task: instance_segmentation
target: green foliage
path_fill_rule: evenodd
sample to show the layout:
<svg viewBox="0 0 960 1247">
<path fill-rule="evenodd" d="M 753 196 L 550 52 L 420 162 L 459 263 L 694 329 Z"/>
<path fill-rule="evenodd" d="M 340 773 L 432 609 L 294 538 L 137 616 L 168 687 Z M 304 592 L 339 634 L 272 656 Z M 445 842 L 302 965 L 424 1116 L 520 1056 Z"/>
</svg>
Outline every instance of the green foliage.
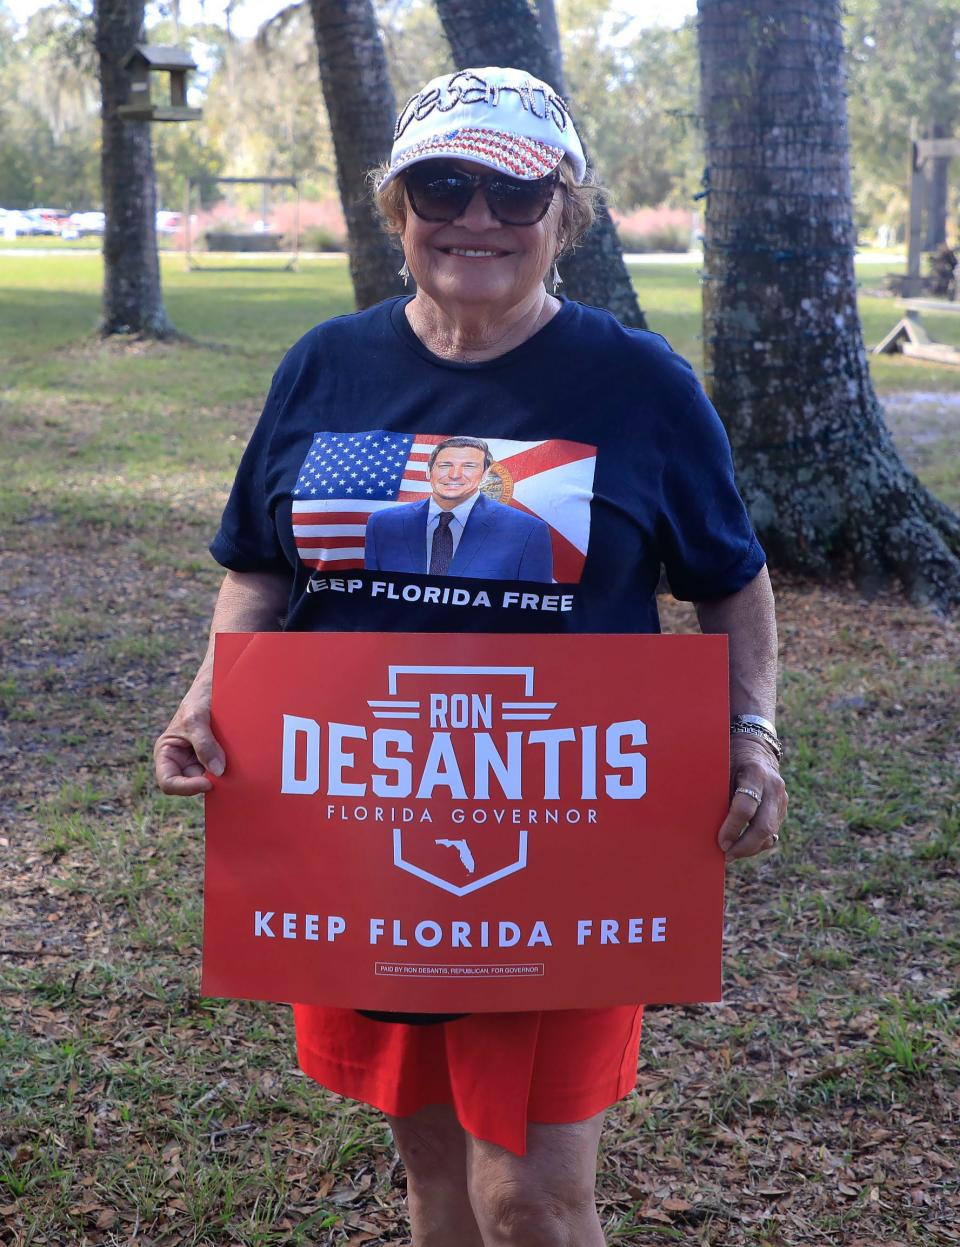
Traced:
<svg viewBox="0 0 960 1247">
<path fill-rule="evenodd" d="M 154 159 L 158 207 L 178 211 L 183 203 L 187 177 L 201 179 L 198 190 L 194 190 L 194 208 L 198 200 L 201 207 L 209 207 L 220 197 L 212 179 L 226 172 L 224 155 L 206 140 L 195 127 L 187 125 L 158 126 L 154 142 Z"/>
<path fill-rule="evenodd" d="M 450 50 L 435 7 L 431 0 L 374 0 L 398 107 L 430 79 L 455 68 Z"/>
<path fill-rule="evenodd" d="M 99 127 L 97 87 L 93 68 L 89 18 L 71 2 L 38 9 L 20 33 L 8 15 L 0 9 L 0 206 L 12 208 L 43 204 L 81 209 L 99 201 Z"/>
<path fill-rule="evenodd" d="M 695 21 L 689 19 L 677 31 L 663 26 L 638 29 L 638 22 L 604 0 L 561 0 L 558 10 L 568 88 L 577 122 L 604 183 L 612 192 L 615 206 L 622 211 L 669 200 L 689 203 L 702 175 L 702 155 L 696 115 L 699 86 Z"/>
<path fill-rule="evenodd" d="M 319 80 L 319 71 L 310 13 L 307 5 L 290 6 L 263 27 L 256 41 L 229 40 L 218 48 L 218 63 L 207 84 L 202 131 L 208 143 L 218 153 L 225 172 L 232 176 L 302 176 L 329 194 L 335 191 L 333 150 Z"/>
<path fill-rule="evenodd" d="M 960 115 L 960 76 L 956 64 L 960 51 L 960 0 L 848 0 L 846 7 L 850 93 L 849 100 L 855 202 L 859 223 L 885 221 L 900 226 L 906 211 L 909 129 L 912 118 L 916 118 L 922 131 L 938 124 L 951 133 Z"/>
</svg>

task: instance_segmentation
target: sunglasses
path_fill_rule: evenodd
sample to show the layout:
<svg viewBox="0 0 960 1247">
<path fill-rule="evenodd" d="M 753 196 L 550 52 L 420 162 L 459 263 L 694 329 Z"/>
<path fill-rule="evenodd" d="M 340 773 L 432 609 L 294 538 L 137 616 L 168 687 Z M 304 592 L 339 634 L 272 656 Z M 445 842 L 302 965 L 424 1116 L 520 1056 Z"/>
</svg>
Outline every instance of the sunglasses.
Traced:
<svg viewBox="0 0 960 1247">
<path fill-rule="evenodd" d="M 559 169 L 537 180 L 524 180 L 497 172 L 481 175 L 466 172 L 453 163 L 442 161 L 424 161 L 410 167 L 403 175 L 406 192 L 412 210 L 421 219 L 432 222 L 451 222 L 463 215 L 478 189 L 482 188 L 489 211 L 501 223 L 514 226 L 534 225 L 544 217 L 551 203 L 560 178 Z"/>
</svg>

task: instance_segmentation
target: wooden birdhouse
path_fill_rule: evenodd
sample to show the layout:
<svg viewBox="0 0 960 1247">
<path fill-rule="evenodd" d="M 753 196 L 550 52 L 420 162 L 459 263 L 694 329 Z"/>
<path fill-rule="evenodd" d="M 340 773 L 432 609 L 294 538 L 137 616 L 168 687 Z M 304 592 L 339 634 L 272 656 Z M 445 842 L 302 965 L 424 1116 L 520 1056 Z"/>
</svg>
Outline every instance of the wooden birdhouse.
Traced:
<svg viewBox="0 0 960 1247">
<path fill-rule="evenodd" d="M 198 67 L 187 52 L 174 46 L 156 45 L 136 45 L 121 62 L 132 78 L 128 103 L 118 107 L 118 113 L 124 120 L 178 122 L 198 120 L 202 115 L 201 110 L 187 106 L 187 75 Z M 158 87 L 156 73 L 169 73 L 169 100 L 151 100 L 151 81 Z"/>
</svg>

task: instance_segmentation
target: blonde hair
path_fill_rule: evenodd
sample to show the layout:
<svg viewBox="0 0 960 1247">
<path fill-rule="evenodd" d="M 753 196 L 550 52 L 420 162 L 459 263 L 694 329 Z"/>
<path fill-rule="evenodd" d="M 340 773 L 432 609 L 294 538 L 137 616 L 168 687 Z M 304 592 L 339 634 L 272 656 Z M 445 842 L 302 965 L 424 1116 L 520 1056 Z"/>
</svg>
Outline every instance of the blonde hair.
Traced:
<svg viewBox="0 0 960 1247">
<path fill-rule="evenodd" d="M 596 215 L 596 205 L 604 193 L 604 188 L 597 183 L 589 170 L 583 183 L 578 185 L 569 159 L 564 157 L 560 165 L 562 195 L 562 208 L 559 226 L 559 236 L 562 241 L 561 255 L 572 251 L 592 225 Z M 402 175 L 395 178 L 382 190 L 381 185 L 390 167 L 387 161 L 371 171 L 368 177 L 373 187 L 375 206 L 387 233 L 397 236 L 402 234 L 406 222 L 407 204 Z"/>
</svg>

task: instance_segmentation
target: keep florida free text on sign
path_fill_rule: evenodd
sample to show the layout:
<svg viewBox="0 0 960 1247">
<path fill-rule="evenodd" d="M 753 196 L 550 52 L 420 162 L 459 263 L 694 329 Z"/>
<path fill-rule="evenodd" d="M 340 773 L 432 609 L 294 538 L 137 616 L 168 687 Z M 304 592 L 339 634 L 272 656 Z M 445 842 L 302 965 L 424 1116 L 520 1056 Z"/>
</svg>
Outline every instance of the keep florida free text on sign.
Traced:
<svg viewBox="0 0 960 1247">
<path fill-rule="evenodd" d="M 725 636 L 292 633 L 218 635 L 216 643 L 212 725 L 227 754 L 227 771 L 207 796 L 203 992 L 212 995 L 403 1011 L 495 1011 L 719 1000 L 724 860 L 715 838 L 728 801 L 728 708 Z"/>
</svg>

